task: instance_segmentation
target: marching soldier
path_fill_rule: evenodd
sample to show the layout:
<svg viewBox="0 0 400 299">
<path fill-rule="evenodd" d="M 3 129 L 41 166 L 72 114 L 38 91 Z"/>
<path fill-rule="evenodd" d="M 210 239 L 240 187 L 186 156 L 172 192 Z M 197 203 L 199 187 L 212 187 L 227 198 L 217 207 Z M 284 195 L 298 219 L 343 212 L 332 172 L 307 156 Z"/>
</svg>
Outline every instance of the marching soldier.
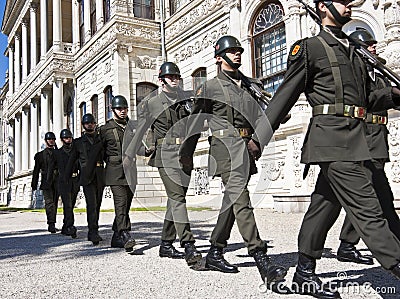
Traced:
<svg viewBox="0 0 400 299">
<path fill-rule="evenodd" d="M 113 194 L 115 212 L 115 216 L 112 228 L 114 232 L 112 240 L 111 246 L 124 248 L 128 252 L 132 251 L 135 245 L 135 241 L 130 234 L 131 228 L 131 224 L 129 216 L 130 207 L 133 199 L 133 194 L 126 179 L 123 167 L 122 158 L 122 148 L 125 129 L 129 119 L 127 115 L 128 111 L 128 103 L 125 97 L 121 95 L 112 97 L 111 106 L 113 113 L 113 118 L 107 121 L 106 124 L 100 127 L 100 135 L 104 149 L 104 158 L 106 163 L 105 176 L 106 185 L 110 187 Z"/>
<path fill-rule="evenodd" d="M 54 149 L 56 149 L 56 135 L 52 132 L 47 132 L 45 135 L 45 140 L 46 148 L 43 150 L 35 154 L 34 158 L 35 162 L 32 178 L 31 186 L 33 191 L 37 190 L 38 185 L 39 173 L 40 171 L 41 175 L 41 182 L 40 189 L 43 190 L 43 194 L 47 219 L 48 231 L 52 233 L 56 233 L 56 226 L 55 228 L 57 210 L 58 200 L 58 193 L 56 184 L 58 175 L 57 170 L 52 168 L 54 161 Z"/>
<path fill-rule="evenodd" d="M 389 87 L 371 92 L 370 81 L 365 65 L 341 30 L 344 24 L 351 20 L 351 1 L 328 1 L 314 0 L 322 23 L 320 32 L 317 36 L 298 41 L 292 46 L 289 52 L 287 73 L 284 80 L 278 89 L 266 111 L 267 116 L 273 129 L 277 129 L 281 120 L 296 102 L 302 92 L 304 91 L 313 113 L 304 142 L 301 159 L 302 163 L 319 165 L 320 171 L 310 205 L 304 217 L 298 238 L 299 259 L 291 288 L 298 293 L 311 295 L 318 298 L 340 298 L 340 294 L 324 285 L 315 272 L 316 260 L 321 258 L 327 233 L 338 217 L 342 206 L 356 230 L 373 254 L 385 269 L 389 269 L 400 279 L 400 242 L 391 232 L 382 215 L 382 210 L 372 184 L 367 175 L 363 162 L 371 159 L 365 135 L 366 106 L 378 111 L 394 107 L 392 95 L 400 95 L 399 89 Z M 267 138 L 259 143 L 264 145 Z"/>
<path fill-rule="evenodd" d="M 215 45 L 215 59 L 220 71 L 217 77 L 206 82 L 196 93 L 197 98 L 194 103 L 189 122 L 189 135 L 196 134 L 190 137 L 183 147 L 182 155 L 192 155 L 205 119 L 207 119 L 211 132 L 209 170 L 213 176 L 220 176 L 225 187 L 221 210 L 215 227 L 211 235 L 210 241 L 211 245 L 206 257 L 206 266 L 212 269 L 228 273 L 238 273 L 238 268 L 225 260 L 223 254 L 223 250 L 226 246 L 235 220 L 250 254 L 254 259 L 263 280 L 269 283 L 282 280 L 286 274 L 286 269 L 272 264 L 267 255 L 265 242 L 260 238 L 249 196 L 247 185 L 251 175 L 256 173 L 255 160 L 259 158 L 259 151 L 253 139 L 254 128 L 256 123 L 263 115 L 261 108 L 250 88 L 251 79 L 244 76 L 239 70 L 241 63 L 241 56 L 244 50 L 238 40 L 232 36 L 222 36 Z"/>
<path fill-rule="evenodd" d="M 186 121 L 189 114 L 190 99 L 193 95 L 189 92 L 185 92 L 178 86 L 181 77 L 179 67 L 171 62 L 164 62 L 159 69 L 159 80 L 162 85 L 162 92 L 147 99 L 140 104 L 138 114 L 138 124 L 136 132 L 125 153 L 131 157 L 135 157 L 142 144 L 142 140 L 148 128 L 151 127 L 155 143 L 155 150 L 152 154 L 148 164 L 157 167 L 168 196 L 167 207 L 162 233 L 159 257 L 184 258 L 189 265 L 194 264 L 202 258 L 201 254 L 194 245 L 195 240 L 191 231 L 186 206 L 186 195 L 193 166 L 192 159 L 183 162 L 179 154 L 179 148 L 185 137 L 186 131 Z M 185 248 L 185 254 L 176 250 L 173 244 L 178 233 L 181 247 Z"/>
<path fill-rule="evenodd" d="M 372 160 L 364 162 L 366 169 L 380 203 L 384 217 L 387 221 L 390 229 L 400 241 L 400 222 L 399 217 L 394 208 L 394 197 L 388 179 L 384 170 L 385 163 L 389 161 L 388 132 L 386 125 L 388 120 L 388 115 L 387 110 L 377 112 L 367 113 L 366 122 L 366 137 Z M 364 264 L 373 264 L 373 259 L 369 257 L 364 256 L 356 249 L 355 245 L 359 242 L 360 238 L 350 221 L 346 216 L 341 232 L 340 237 L 341 242 L 337 252 L 337 257 L 339 261 L 348 262 L 354 262 Z M 362 27 L 350 34 L 350 37 L 356 40 L 374 55 L 376 55 L 376 44 L 377 42 L 369 32 Z M 368 72 L 373 82 L 372 89 L 381 89 L 391 85 L 389 81 L 381 74 L 368 65 Z"/>
<path fill-rule="evenodd" d="M 83 115 L 81 122 L 84 132 L 82 136 L 74 140 L 73 147 L 65 173 L 68 178 L 73 176 L 75 162 L 79 161 L 79 184 L 83 187 L 86 203 L 88 230 L 88 240 L 92 242 L 92 244 L 97 246 L 102 239 L 98 231 L 99 225 L 98 225 L 100 209 L 102 200 L 103 192 L 105 186 L 104 177 L 103 154 L 103 146 L 99 135 L 96 129 L 96 122 L 94 116 L 90 113 Z"/>
<path fill-rule="evenodd" d="M 53 154 L 54 156 L 54 168 L 58 170 L 58 190 L 63 203 L 63 210 L 64 214 L 63 225 L 61 233 L 76 239 L 77 235 L 77 231 L 74 225 L 74 215 L 73 211 L 79 190 L 78 162 L 74 163 L 72 177 L 66 177 L 65 170 L 65 166 L 68 164 L 72 149 L 73 136 L 71 131 L 67 129 L 63 129 L 60 133 L 60 138 L 63 144 L 63 145 L 60 149 L 54 150 Z"/>
</svg>

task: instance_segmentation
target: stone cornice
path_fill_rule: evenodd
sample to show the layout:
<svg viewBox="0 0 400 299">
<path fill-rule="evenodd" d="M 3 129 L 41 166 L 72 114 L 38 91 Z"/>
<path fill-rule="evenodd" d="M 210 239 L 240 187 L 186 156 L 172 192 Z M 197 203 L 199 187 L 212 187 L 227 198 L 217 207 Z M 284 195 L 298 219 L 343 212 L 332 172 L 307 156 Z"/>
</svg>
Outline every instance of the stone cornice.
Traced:
<svg viewBox="0 0 400 299">
<path fill-rule="evenodd" d="M 30 1 L 19 1 L 17 0 L 15 6 L 12 10 L 11 14 L 9 18 L 3 26 L 2 30 L 4 34 L 8 36 L 8 43 L 12 40 L 14 36 L 17 32 L 20 24 L 22 24 L 22 21 L 25 16 L 25 14 L 29 11 L 30 7 Z"/>
</svg>

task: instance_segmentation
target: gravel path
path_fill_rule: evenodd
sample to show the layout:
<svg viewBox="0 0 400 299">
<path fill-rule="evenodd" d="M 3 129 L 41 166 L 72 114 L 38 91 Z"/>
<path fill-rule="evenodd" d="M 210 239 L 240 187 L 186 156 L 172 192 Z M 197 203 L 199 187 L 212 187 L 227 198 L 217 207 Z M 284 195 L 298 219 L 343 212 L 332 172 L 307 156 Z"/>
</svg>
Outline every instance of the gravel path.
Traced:
<svg viewBox="0 0 400 299">
<path fill-rule="evenodd" d="M 225 256 L 228 261 L 239 266 L 240 274 L 228 274 L 211 271 L 195 271 L 189 268 L 183 260 L 162 259 L 158 257 L 158 248 L 162 225 L 163 212 L 131 212 L 131 217 L 134 236 L 138 243 L 133 254 L 126 253 L 122 250 L 110 248 L 112 213 L 102 213 L 100 220 L 100 233 L 104 240 L 99 246 L 93 246 L 87 240 L 86 214 L 76 214 L 76 224 L 78 228 L 78 239 L 72 239 L 58 233 L 52 235 L 46 231 L 45 214 L 21 212 L 0 212 L 0 298 L 181 298 L 313 298 L 294 294 L 278 294 L 266 291 L 252 258 L 248 255 L 235 225 Z M 374 265 L 368 266 L 338 262 L 335 257 L 340 226 L 343 221 L 342 215 L 328 236 L 324 257 L 317 265 L 317 270 L 324 282 L 332 281 L 341 286 L 339 290 L 344 298 L 400 298 L 400 282 L 382 269 L 376 261 Z M 297 234 L 302 218 L 302 214 L 280 214 L 267 209 L 256 209 L 255 211 L 261 236 L 269 242 L 269 254 L 274 261 L 290 268 L 287 277 L 286 285 L 290 286 L 296 263 Z M 216 220 L 217 211 L 189 212 L 192 228 L 197 239 L 197 246 L 205 256 L 209 245 L 208 238 Z M 63 215 L 57 215 L 57 227 L 61 228 Z M 368 254 L 364 244 L 357 246 Z M 345 283 L 351 283 L 355 285 L 350 287 Z"/>
</svg>

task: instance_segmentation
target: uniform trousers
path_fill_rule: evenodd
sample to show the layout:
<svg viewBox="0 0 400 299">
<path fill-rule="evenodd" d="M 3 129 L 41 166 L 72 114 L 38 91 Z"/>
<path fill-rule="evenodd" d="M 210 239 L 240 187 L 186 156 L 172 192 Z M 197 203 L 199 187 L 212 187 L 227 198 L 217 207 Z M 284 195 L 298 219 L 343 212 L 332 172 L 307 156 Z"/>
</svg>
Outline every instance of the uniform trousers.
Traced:
<svg viewBox="0 0 400 299">
<path fill-rule="evenodd" d="M 167 203 L 167 207 L 162 232 L 162 241 L 174 241 L 177 234 L 178 236 L 182 247 L 187 242 L 194 242 L 195 240 L 191 231 L 189 221 L 186 204 L 186 195 L 190 179 L 190 174 L 185 173 L 182 169 L 170 168 L 158 168 L 159 173 L 165 187 L 168 198 Z"/>
<path fill-rule="evenodd" d="M 131 231 L 131 224 L 129 216 L 129 213 L 133 197 L 133 193 L 131 190 L 129 185 L 112 185 L 110 187 L 113 194 L 114 205 L 115 211 L 115 216 L 112 228 L 115 232 L 127 231 Z"/>
<path fill-rule="evenodd" d="M 63 212 L 64 216 L 63 223 L 63 227 L 67 228 L 73 226 L 74 224 L 74 215 L 73 210 L 76 203 L 76 199 L 79 192 L 79 187 L 80 189 L 78 178 L 71 178 L 71 182 L 68 185 L 61 182 L 59 184 L 59 192 L 62 200 L 63 206 Z"/>
<path fill-rule="evenodd" d="M 384 170 L 385 161 L 381 160 L 374 160 L 364 162 L 368 176 L 371 181 L 373 185 L 381 207 L 383 212 L 383 216 L 388 222 L 389 227 L 393 234 L 400 240 L 400 222 L 399 217 L 395 210 L 394 203 L 394 198 L 388 179 Z M 355 245 L 359 242 L 360 238 L 350 221 L 347 215 L 343 224 L 340 236 L 341 241 Z"/>
<path fill-rule="evenodd" d="M 363 162 L 326 162 L 324 163 L 319 163 L 321 170 L 319 174 L 315 189 L 311 197 L 311 203 L 304 217 L 298 237 L 299 252 L 310 256 L 317 259 L 321 258 L 327 234 L 329 230 L 338 218 L 342 207 L 344 208 L 357 233 L 362 239 L 372 253 L 385 269 L 389 269 L 398 264 L 400 260 L 400 242 L 392 233 L 389 228 L 387 221 L 384 219 L 381 207 L 371 182 L 368 178 L 367 171 Z"/>
<path fill-rule="evenodd" d="M 45 204 L 45 208 L 47 219 L 47 224 L 52 224 L 56 223 L 56 219 L 58 202 L 58 193 L 54 183 L 51 189 L 43 190 L 43 195 Z"/>
<path fill-rule="evenodd" d="M 85 196 L 86 202 L 87 214 L 87 218 L 89 234 L 98 232 L 98 225 L 100 209 L 103 195 L 104 185 L 99 183 L 96 178 L 89 184 L 83 186 L 83 191 Z"/>
<path fill-rule="evenodd" d="M 253 211 L 250 200 L 249 192 L 247 188 L 249 177 L 248 173 L 244 174 L 242 170 L 236 169 L 229 172 L 222 173 L 221 178 L 225 188 L 221 209 L 217 221 L 216 225 L 211 235 L 210 242 L 213 245 L 219 247 L 226 247 L 235 219 L 236 221 L 240 232 L 250 255 L 259 250 L 265 250 L 265 242 L 260 238 Z"/>
</svg>

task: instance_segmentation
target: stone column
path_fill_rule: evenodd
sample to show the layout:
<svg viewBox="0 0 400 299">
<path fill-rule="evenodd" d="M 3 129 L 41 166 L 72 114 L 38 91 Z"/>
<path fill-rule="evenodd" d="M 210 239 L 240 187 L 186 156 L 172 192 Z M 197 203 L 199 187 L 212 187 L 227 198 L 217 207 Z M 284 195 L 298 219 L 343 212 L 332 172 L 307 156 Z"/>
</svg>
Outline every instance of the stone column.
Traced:
<svg viewBox="0 0 400 299">
<path fill-rule="evenodd" d="M 44 139 L 45 133 L 49 131 L 49 90 L 45 89 L 41 91 L 40 106 L 40 117 L 41 115 L 40 124 L 40 137 L 41 143 L 39 144 L 43 144 L 42 143 Z M 38 148 L 40 149 L 41 146 Z"/>
<path fill-rule="evenodd" d="M 9 93 L 11 96 L 14 92 L 14 48 L 11 44 L 9 47 L 9 85 Z"/>
<path fill-rule="evenodd" d="M 22 21 L 22 82 L 26 81 L 27 76 L 28 72 L 28 21 L 25 17 Z"/>
<path fill-rule="evenodd" d="M 72 35 L 73 49 L 73 53 L 75 53 L 79 50 L 80 46 L 84 46 L 79 44 L 80 43 L 79 32 L 79 4 L 76 0 L 72 0 Z"/>
<path fill-rule="evenodd" d="M 16 114 L 15 119 L 15 131 L 14 156 L 14 163 L 15 171 L 16 173 L 20 171 L 21 169 L 21 114 L 20 112 Z"/>
<path fill-rule="evenodd" d="M 62 36 L 62 23 L 61 4 L 61 0 L 53 0 L 53 48 L 54 52 L 58 52 L 61 50 Z"/>
<path fill-rule="evenodd" d="M 8 133 L 9 131 L 8 138 L 8 146 L 9 158 L 8 163 L 9 171 L 9 175 L 13 175 L 15 171 L 15 124 L 15 119 L 10 119 L 9 122 Z"/>
<path fill-rule="evenodd" d="M 21 128 L 22 126 L 21 135 L 21 170 L 25 171 L 28 170 L 30 153 L 29 152 L 29 141 L 30 143 L 29 136 L 29 106 L 25 106 L 22 110 L 21 117 Z"/>
<path fill-rule="evenodd" d="M 103 0 L 96 0 L 96 25 L 97 31 L 101 29 L 104 24 L 103 6 Z"/>
<path fill-rule="evenodd" d="M 62 78 L 55 78 L 53 85 L 53 132 L 54 132 L 56 136 L 58 136 L 60 132 L 64 127 L 63 121 L 64 117 L 63 110 L 63 82 Z M 57 138 L 57 143 L 60 148 L 62 146 L 61 141 Z"/>
<path fill-rule="evenodd" d="M 34 164 L 34 157 L 35 153 L 39 151 L 38 148 L 38 140 L 40 139 L 38 135 L 38 102 L 36 99 L 32 99 L 31 103 L 30 104 L 30 116 L 31 114 L 30 121 L 30 143 L 29 164 L 29 168 L 33 170 Z"/>
<path fill-rule="evenodd" d="M 400 60 L 399 62 L 400 54 L 400 39 L 399 35 L 400 29 L 400 4 L 396 1 L 387 1 L 383 3 L 384 13 L 384 23 L 386 31 L 385 38 L 386 46 L 385 50 L 384 55 L 387 61 L 386 66 L 399 74 L 400 72 Z"/>
<path fill-rule="evenodd" d="M 19 89 L 19 88 L 21 80 L 20 74 L 21 75 L 20 67 L 21 63 L 20 42 L 20 35 L 17 33 L 15 36 L 15 57 L 14 61 L 15 79 L 15 90 Z"/>
<path fill-rule="evenodd" d="M 121 95 L 125 96 L 129 104 L 130 98 L 130 92 L 129 85 L 130 87 L 129 74 L 129 69 L 128 48 L 122 45 L 118 45 L 117 49 L 114 53 L 114 59 L 117 63 L 112 66 L 116 68 L 114 72 L 116 77 L 116 82 L 118 82 L 113 90 L 113 95 Z"/>
<path fill-rule="evenodd" d="M 30 69 L 32 73 L 35 68 L 37 63 L 37 30 L 36 26 L 37 16 L 37 11 L 38 7 L 36 3 L 32 1 L 30 8 L 30 40 L 31 60 L 31 64 Z"/>
<path fill-rule="evenodd" d="M 85 42 L 88 42 L 91 36 L 91 32 L 90 17 L 90 0 L 81 0 L 84 1 L 84 25 L 85 39 L 84 37 Z"/>
<path fill-rule="evenodd" d="M 41 59 L 45 59 L 46 54 L 48 49 L 48 34 L 47 29 L 48 25 L 47 18 L 48 13 L 47 8 L 47 0 L 40 0 L 40 31 L 41 51 Z"/>
</svg>

